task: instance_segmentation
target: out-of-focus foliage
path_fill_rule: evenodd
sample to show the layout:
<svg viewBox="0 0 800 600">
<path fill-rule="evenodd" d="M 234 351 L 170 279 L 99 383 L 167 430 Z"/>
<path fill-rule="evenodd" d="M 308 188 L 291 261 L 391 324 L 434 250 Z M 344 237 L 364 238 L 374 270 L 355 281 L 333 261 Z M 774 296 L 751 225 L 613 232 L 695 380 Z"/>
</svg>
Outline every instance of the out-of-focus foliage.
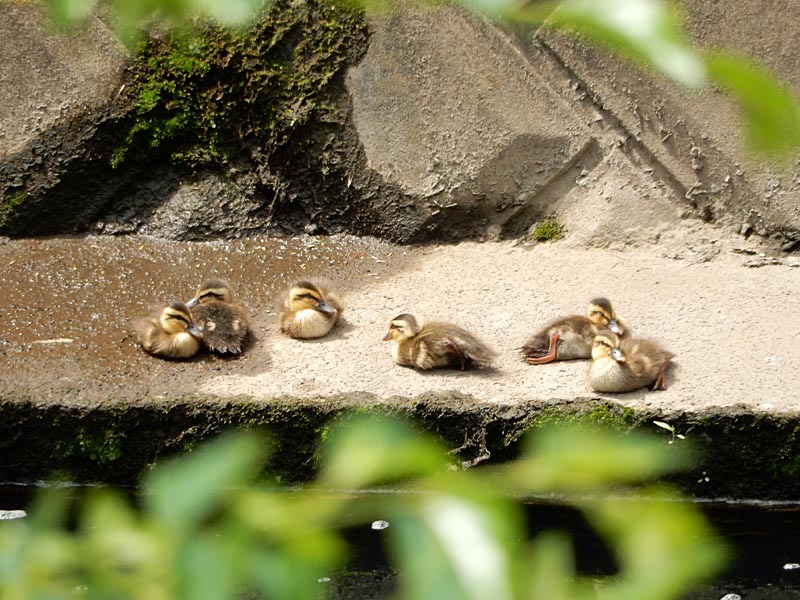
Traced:
<svg viewBox="0 0 800 600">
<path fill-rule="evenodd" d="M 453 470 L 444 451 L 426 435 L 401 422 L 354 416 L 334 427 L 322 452 L 318 479 L 299 490 L 284 490 L 256 482 L 258 467 L 265 459 L 267 442 L 252 434 L 228 434 L 146 476 L 139 509 L 126 497 L 111 490 L 96 491 L 77 504 L 59 490 L 41 493 L 28 518 L 0 523 L 0 600 L 27 598 L 99 598 L 162 600 L 236 599 L 244 594 L 286 600 L 324 597 L 323 581 L 345 566 L 349 551 L 341 529 L 385 519 L 389 526 L 382 532 L 393 565 L 402 575 L 395 598 L 580 600 L 584 598 L 665 600 L 677 597 L 721 568 L 725 552 L 694 505 L 679 501 L 675 493 L 641 484 L 687 463 L 685 449 L 653 439 L 586 429 L 539 430 L 517 461 L 487 469 Z M 620 570 L 614 576 L 589 578 L 576 573 L 570 540 L 553 532 L 529 539 L 520 497 L 530 493 L 580 492 L 563 498 L 582 511 L 615 554 Z M 399 493 L 385 494 L 363 493 L 387 482 Z M 78 515 L 75 528 L 66 525 L 70 513 Z"/>
<path fill-rule="evenodd" d="M 692 48 L 683 32 L 682 16 L 674 4 L 665 0 L 456 0 L 466 7 L 494 18 L 545 26 L 581 34 L 599 44 L 642 62 L 678 83 L 693 87 L 716 84 L 725 89 L 740 107 L 750 148 L 756 152 L 776 156 L 788 156 L 800 149 L 800 106 L 796 98 L 765 69 L 733 54 L 716 53 L 705 56 Z M 122 38 L 132 44 L 142 33 L 142 24 L 156 18 L 179 27 L 199 17 L 210 19 L 224 26 L 234 27 L 245 25 L 267 2 L 263 0 L 47 0 L 57 22 L 67 25 L 79 24 L 100 7 L 111 11 Z M 391 5 L 391 0 L 341 0 L 345 3 L 362 7 L 373 13 L 384 13 Z M 418 0 L 422 3 L 435 4 L 441 0 Z"/>
<path fill-rule="evenodd" d="M 683 32 L 681 15 L 672 4 L 659 0 L 564 0 L 560 2 L 528 2 L 517 7 L 509 6 L 508 11 L 509 16 L 532 22 L 543 22 L 546 26 L 580 32 L 597 43 L 622 52 L 652 66 L 658 71 L 677 82 L 690 86 L 702 85 L 705 81 L 705 68 L 701 57 L 693 51 Z"/>
<path fill-rule="evenodd" d="M 727 53 L 714 53 L 707 56 L 706 62 L 710 78 L 727 92 L 735 99 L 743 113 L 747 137 L 753 149 L 757 152 L 779 156 L 787 156 L 796 152 L 800 145 L 800 106 L 794 96 L 764 68 L 743 57 Z"/>
</svg>

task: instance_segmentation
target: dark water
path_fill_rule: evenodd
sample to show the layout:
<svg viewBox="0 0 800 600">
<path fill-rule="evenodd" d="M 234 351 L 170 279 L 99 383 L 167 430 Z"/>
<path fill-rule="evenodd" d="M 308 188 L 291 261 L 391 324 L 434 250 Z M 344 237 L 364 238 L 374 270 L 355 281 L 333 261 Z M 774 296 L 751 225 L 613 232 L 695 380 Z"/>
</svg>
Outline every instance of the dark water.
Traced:
<svg viewBox="0 0 800 600">
<path fill-rule="evenodd" d="M 685 600 L 719 600 L 727 594 L 737 594 L 744 600 L 800 600 L 800 569 L 785 569 L 784 565 L 800 562 L 800 504 L 773 504 L 702 502 L 700 507 L 732 550 L 732 558 L 726 571 L 713 582 L 687 594 Z M 531 502 L 525 505 L 530 532 L 535 534 L 544 530 L 555 530 L 567 532 L 573 541 L 578 572 L 588 576 L 601 576 L 614 574 L 617 568 L 613 557 L 604 543 L 576 509 L 559 505 Z M 376 599 L 388 596 L 393 580 L 382 549 L 381 532 L 363 528 L 346 532 L 355 552 L 349 571 L 331 582 L 344 592 L 339 598 L 356 599 Z M 372 589 L 363 584 L 372 580 Z"/>
<path fill-rule="evenodd" d="M 732 559 L 726 571 L 713 582 L 684 596 L 686 600 L 719 600 L 727 594 L 737 594 L 744 600 L 800 600 L 800 568 L 786 569 L 785 565 L 800 564 L 800 503 L 772 504 L 712 502 L 700 502 L 699 506 L 732 550 Z M 333 574 L 319 585 L 330 587 L 333 597 L 349 600 L 375 600 L 388 597 L 396 585 L 398 575 L 390 568 L 383 546 L 384 530 L 375 530 L 368 525 L 346 530 L 345 536 L 354 551 L 346 572 Z M 562 505 L 535 501 L 525 504 L 530 533 L 535 534 L 545 530 L 565 531 L 573 541 L 577 568 L 581 574 L 600 576 L 612 574 L 616 571 L 615 561 L 603 542 L 592 530 L 579 511 Z M 29 504 L 34 489 L 26 486 L 0 486 L 0 510 L 24 510 Z"/>
</svg>

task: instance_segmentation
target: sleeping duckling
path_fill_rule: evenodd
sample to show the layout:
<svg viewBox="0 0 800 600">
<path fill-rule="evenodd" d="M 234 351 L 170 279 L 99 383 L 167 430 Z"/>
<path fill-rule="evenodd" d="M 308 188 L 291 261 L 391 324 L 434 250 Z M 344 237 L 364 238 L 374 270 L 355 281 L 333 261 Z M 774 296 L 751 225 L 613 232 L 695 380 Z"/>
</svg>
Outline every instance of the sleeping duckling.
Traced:
<svg viewBox="0 0 800 600">
<path fill-rule="evenodd" d="M 524 361 L 532 365 L 543 364 L 558 360 L 566 360 L 590 358 L 592 354 L 592 341 L 599 330 L 608 329 L 620 336 L 630 337 L 630 331 L 616 316 L 613 307 L 608 299 L 600 297 L 594 299 L 589 303 L 586 316 L 574 316 L 563 318 L 552 323 L 533 336 L 520 350 Z"/>
<path fill-rule="evenodd" d="M 393 341 L 392 355 L 396 363 L 403 366 L 411 366 L 424 370 L 436 368 L 458 367 L 462 370 L 474 366 L 480 368 L 490 366 L 496 354 L 481 341 L 461 327 L 447 323 L 437 322 L 428 323 L 422 328 L 411 314 L 402 314 L 391 320 L 388 333 L 382 341 Z"/>
<path fill-rule="evenodd" d="M 283 302 L 283 309 L 279 314 L 279 321 L 280 331 L 290 337 L 298 339 L 309 339 L 323 337 L 333 328 L 342 309 L 339 299 L 335 294 L 320 284 L 307 281 L 302 281 L 293 285 L 285 294 Z"/>
<path fill-rule="evenodd" d="M 162 308 L 161 313 L 140 319 L 136 326 L 136 336 L 138 342 L 147 353 L 168 358 L 188 358 L 197 353 L 200 347 L 200 340 L 203 336 L 194 323 L 188 307 L 182 303 L 173 303 Z"/>
<path fill-rule="evenodd" d="M 248 317 L 242 308 L 232 302 L 232 293 L 228 284 L 222 280 L 212 279 L 204 282 L 200 287 L 195 297 L 191 300 L 187 304 L 198 327 L 203 333 L 203 342 L 210 350 L 220 353 L 240 354 L 250 334 L 250 329 Z"/>
<path fill-rule="evenodd" d="M 593 340 L 592 363 L 588 373 L 588 384 L 598 392 L 626 392 L 650 385 L 652 390 L 666 390 L 667 386 L 665 373 L 673 354 L 663 349 L 654 341 L 643 339 L 620 339 L 618 335 L 608 330 L 601 330 Z"/>
</svg>

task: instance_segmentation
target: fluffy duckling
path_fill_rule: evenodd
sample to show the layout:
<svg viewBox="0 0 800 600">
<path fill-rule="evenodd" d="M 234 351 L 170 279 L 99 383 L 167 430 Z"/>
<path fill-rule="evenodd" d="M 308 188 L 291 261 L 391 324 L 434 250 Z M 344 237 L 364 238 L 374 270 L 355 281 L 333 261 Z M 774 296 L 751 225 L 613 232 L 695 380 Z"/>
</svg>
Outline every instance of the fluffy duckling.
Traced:
<svg viewBox="0 0 800 600">
<path fill-rule="evenodd" d="M 592 355 L 593 360 L 588 373 L 588 384 L 598 392 L 625 392 L 635 390 L 652 384 L 651 390 L 665 390 L 667 386 L 665 372 L 673 355 L 659 346 L 656 342 L 645 339 L 622 339 L 610 330 L 601 330 L 593 340 Z"/>
<path fill-rule="evenodd" d="M 300 281 L 292 286 L 285 294 L 283 301 L 283 309 L 279 314 L 279 321 L 280 331 L 290 337 L 298 339 L 309 339 L 323 337 L 333 328 L 342 310 L 341 304 L 337 296 L 328 289 L 320 284 L 307 281 Z"/>
<path fill-rule="evenodd" d="M 140 319 L 136 326 L 136 336 L 138 342 L 147 353 L 168 358 L 189 358 L 198 352 L 203 334 L 195 325 L 188 307 L 182 303 L 173 303 L 162 308 L 159 314 Z"/>
<path fill-rule="evenodd" d="M 630 337 L 630 331 L 617 317 L 609 299 L 599 297 L 590 301 L 586 316 L 572 316 L 563 318 L 552 323 L 533 336 L 520 350 L 524 361 L 532 365 L 543 364 L 558 360 L 582 359 L 591 357 L 593 340 L 598 331 L 607 329 L 620 336 Z"/>
<path fill-rule="evenodd" d="M 411 366 L 424 370 L 436 368 L 458 367 L 462 370 L 473 366 L 481 368 L 490 366 L 496 354 L 480 340 L 461 327 L 447 323 L 437 322 L 428 323 L 422 328 L 411 314 L 402 314 L 393 319 L 389 326 L 389 331 L 382 341 L 393 341 L 392 355 L 396 363 L 403 366 Z"/>
<path fill-rule="evenodd" d="M 215 279 L 204 281 L 194 298 L 187 303 L 198 328 L 203 332 L 203 342 L 210 350 L 224 354 L 237 354 L 241 353 L 250 334 L 250 327 L 248 317 L 242 308 L 233 303 L 231 290 L 227 282 Z"/>
</svg>

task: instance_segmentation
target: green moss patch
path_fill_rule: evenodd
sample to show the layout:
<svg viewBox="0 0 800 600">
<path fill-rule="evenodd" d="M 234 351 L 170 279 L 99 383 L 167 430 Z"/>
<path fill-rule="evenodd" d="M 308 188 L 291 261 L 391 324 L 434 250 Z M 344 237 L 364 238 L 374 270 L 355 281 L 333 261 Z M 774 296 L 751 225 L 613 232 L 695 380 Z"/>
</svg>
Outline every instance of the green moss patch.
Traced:
<svg viewBox="0 0 800 600">
<path fill-rule="evenodd" d="M 280 0 L 269 5 L 251 27 L 240 31 L 232 31 L 205 24 L 183 31 L 153 36 L 141 45 L 131 70 L 132 82 L 127 94 L 133 103 L 133 118 L 110 159 L 112 165 L 118 167 L 130 160 L 143 160 L 166 151 L 173 162 L 190 166 L 226 166 L 244 161 L 260 164 L 292 136 L 293 132 L 329 109 L 326 88 L 336 74 L 348 64 L 355 61 L 366 47 L 367 30 L 362 13 L 352 8 L 322 0 L 299 3 Z"/>
<path fill-rule="evenodd" d="M 560 239 L 563 235 L 563 228 L 555 219 L 549 218 L 536 224 L 532 229 L 531 236 L 534 240 L 542 242 L 545 241 L 554 241 Z"/>
<path fill-rule="evenodd" d="M 5 195 L 0 202 L 0 229 L 6 227 L 13 219 L 18 209 L 28 198 L 28 194 L 24 191 L 20 191 L 12 194 Z"/>
</svg>

